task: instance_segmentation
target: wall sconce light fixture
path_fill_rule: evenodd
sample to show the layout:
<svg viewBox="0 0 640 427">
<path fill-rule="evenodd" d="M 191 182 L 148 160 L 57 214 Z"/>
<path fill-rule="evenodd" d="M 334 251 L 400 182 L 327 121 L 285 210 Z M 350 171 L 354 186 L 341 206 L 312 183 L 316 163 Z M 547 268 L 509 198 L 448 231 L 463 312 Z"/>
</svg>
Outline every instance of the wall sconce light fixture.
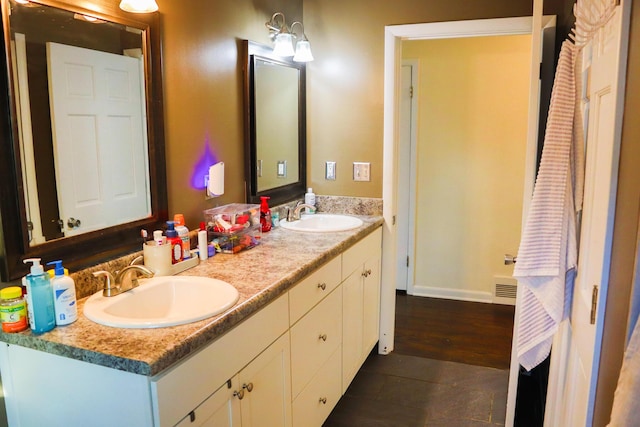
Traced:
<svg viewBox="0 0 640 427">
<path fill-rule="evenodd" d="M 295 20 L 290 29 L 286 24 L 284 13 L 278 12 L 273 14 L 272 19 L 264 24 L 269 29 L 270 35 L 274 42 L 274 54 L 283 57 L 289 57 L 293 56 L 293 60 L 297 62 L 306 62 L 313 61 L 310 44 L 304 32 L 304 25 L 300 22 Z M 293 39 L 298 38 L 293 31 L 297 24 L 301 30 L 301 35 L 296 44 L 295 51 L 293 47 Z"/>
<path fill-rule="evenodd" d="M 147 13 L 154 12 L 158 10 L 158 6 L 155 0 L 122 0 L 119 6 L 122 10 L 133 13 Z"/>
</svg>

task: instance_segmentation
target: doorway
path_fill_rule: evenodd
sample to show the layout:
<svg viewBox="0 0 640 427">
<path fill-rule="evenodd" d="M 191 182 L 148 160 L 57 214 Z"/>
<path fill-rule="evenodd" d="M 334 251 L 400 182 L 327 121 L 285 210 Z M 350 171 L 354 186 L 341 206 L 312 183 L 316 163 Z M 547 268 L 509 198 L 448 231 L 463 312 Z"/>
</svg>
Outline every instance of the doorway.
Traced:
<svg viewBox="0 0 640 427">
<path fill-rule="evenodd" d="M 552 17 L 544 17 L 536 20 L 537 30 L 533 31 L 533 18 L 529 17 L 513 18 L 390 26 L 385 29 L 384 139 L 383 152 L 385 163 L 383 181 L 383 214 L 385 221 L 383 229 L 383 252 L 382 279 L 383 283 L 395 284 L 397 271 L 397 227 L 399 208 L 397 195 L 402 189 L 398 187 L 398 177 L 400 166 L 397 161 L 399 123 L 398 118 L 399 103 L 398 98 L 400 82 L 399 73 L 403 40 L 433 39 L 514 34 L 534 34 L 532 53 L 532 65 L 530 70 L 529 111 L 537 111 L 539 103 L 539 85 L 540 29 L 556 19 Z M 395 286 L 384 286 L 382 290 L 381 298 L 380 353 L 385 355 L 393 350 Z M 523 194 L 531 194 L 535 179 L 538 125 L 538 115 L 529 115 Z M 513 410 L 515 406 L 515 389 L 517 385 L 517 366 L 512 363 L 508 412 L 507 419 L 513 419 Z M 525 197 L 523 210 L 526 215 L 528 205 Z"/>
<path fill-rule="evenodd" d="M 400 129 L 398 185 L 398 286 L 411 295 L 490 303 L 495 302 L 515 304 L 515 280 L 511 278 L 513 266 L 504 264 L 504 254 L 517 252 L 522 216 L 524 174 L 526 153 L 531 34 L 402 41 L 402 82 L 400 100 Z"/>
</svg>

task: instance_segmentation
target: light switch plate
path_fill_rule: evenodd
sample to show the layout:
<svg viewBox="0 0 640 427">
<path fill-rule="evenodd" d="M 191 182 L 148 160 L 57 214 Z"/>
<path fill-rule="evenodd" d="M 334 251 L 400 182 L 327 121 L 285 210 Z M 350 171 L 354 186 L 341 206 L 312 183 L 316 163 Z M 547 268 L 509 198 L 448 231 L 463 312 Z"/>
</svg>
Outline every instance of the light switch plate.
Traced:
<svg viewBox="0 0 640 427">
<path fill-rule="evenodd" d="M 370 181 L 370 162 L 353 162 L 353 177 L 354 181 Z"/>
<path fill-rule="evenodd" d="M 286 160 L 280 160 L 282 161 L 277 161 L 277 177 L 280 178 L 285 178 L 287 173 L 287 164 Z"/>
<path fill-rule="evenodd" d="M 336 162 L 334 161 L 328 161 L 326 162 L 325 171 L 325 179 L 328 180 L 336 180 Z"/>
</svg>

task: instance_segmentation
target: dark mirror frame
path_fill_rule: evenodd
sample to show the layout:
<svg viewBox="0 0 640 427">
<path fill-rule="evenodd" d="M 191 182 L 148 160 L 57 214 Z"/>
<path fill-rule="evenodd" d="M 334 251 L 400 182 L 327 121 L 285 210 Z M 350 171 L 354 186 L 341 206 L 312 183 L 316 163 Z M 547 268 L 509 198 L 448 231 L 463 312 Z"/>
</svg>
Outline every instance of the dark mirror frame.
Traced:
<svg viewBox="0 0 640 427">
<path fill-rule="evenodd" d="M 290 58 L 284 58 L 273 55 L 271 47 L 243 39 L 242 48 L 244 59 L 243 69 L 244 75 L 244 102 L 245 124 L 245 171 L 246 197 L 248 203 L 260 203 L 260 196 L 269 196 L 271 206 L 287 202 L 303 196 L 306 190 L 306 67 L 304 63 L 295 62 Z M 257 180 L 256 118 L 255 107 L 255 91 L 254 78 L 255 64 L 258 59 L 298 69 L 300 74 L 298 93 L 299 97 L 298 128 L 298 162 L 299 178 L 297 182 L 263 191 L 258 191 Z"/>
<path fill-rule="evenodd" d="M 28 273 L 28 267 L 22 261 L 27 258 L 42 258 L 43 263 L 61 259 L 66 267 L 72 272 L 134 252 L 142 249 L 141 229 L 146 229 L 150 233 L 163 226 L 168 217 L 163 110 L 162 72 L 160 17 L 158 13 L 137 15 L 132 19 L 132 14 L 115 10 L 89 10 L 57 1 L 35 0 L 36 3 L 68 10 L 72 12 L 84 14 L 144 30 L 145 73 L 150 186 L 152 217 L 75 236 L 63 238 L 29 247 L 25 204 L 19 150 L 13 81 L 9 77 L 11 73 L 11 63 L 8 55 L 10 39 L 9 17 L 7 11 L 8 3 L 2 0 L 2 32 L 4 37 L 0 54 L 4 60 L 0 61 L 0 166 L 0 271 L 3 282 L 16 279 Z"/>
</svg>

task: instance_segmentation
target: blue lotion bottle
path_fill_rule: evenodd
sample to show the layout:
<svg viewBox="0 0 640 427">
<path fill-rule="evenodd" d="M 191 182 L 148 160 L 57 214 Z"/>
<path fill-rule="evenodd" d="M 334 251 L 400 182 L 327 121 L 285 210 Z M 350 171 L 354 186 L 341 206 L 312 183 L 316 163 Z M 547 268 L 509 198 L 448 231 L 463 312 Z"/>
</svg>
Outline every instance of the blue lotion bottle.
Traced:
<svg viewBox="0 0 640 427">
<path fill-rule="evenodd" d="M 55 318 L 53 290 L 50 281 L 49 276 L 40 264 L 40 258 L 33 258 L 22 261 L 25 263 L 31 262 L 33 264 L 30 271 L 25 280 L 27 288 L 27 297 L 30 325 L 32 331 L 37 334 L 47 332 L 53 329 L 56 325 Z"/>
</svg>

